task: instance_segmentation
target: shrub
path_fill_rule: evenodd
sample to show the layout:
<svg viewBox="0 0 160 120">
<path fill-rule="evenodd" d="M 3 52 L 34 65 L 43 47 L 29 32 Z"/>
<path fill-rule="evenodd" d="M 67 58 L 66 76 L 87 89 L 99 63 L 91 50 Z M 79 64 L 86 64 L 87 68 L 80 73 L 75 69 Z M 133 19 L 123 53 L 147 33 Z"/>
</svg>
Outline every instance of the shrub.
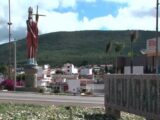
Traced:
<svg viewBox="0 0 160 120">
<path fill-rule="evenodd" d="M 14 80 L 9 79 L 5 79 L 7 80 L 2 81 L 0 85 L 0 87 L 8 90 L 14 90 Z"/>
</svg>

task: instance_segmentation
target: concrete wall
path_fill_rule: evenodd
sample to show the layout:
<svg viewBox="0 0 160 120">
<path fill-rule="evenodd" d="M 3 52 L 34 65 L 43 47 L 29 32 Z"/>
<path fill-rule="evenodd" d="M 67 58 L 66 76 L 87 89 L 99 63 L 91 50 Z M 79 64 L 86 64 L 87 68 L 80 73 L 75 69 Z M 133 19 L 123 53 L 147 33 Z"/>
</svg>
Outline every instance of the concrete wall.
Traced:
<svg viewBox="0 0 160 120">
<path fill-rule="evenodd" d="M 72 93 L 78 93 L 80 90 L 80 80 L 67 80 L 68 87 L 68 91 Z"/>
<path fill-rule="evenodd" d="M 142 66 L 133 66 L 133 74 L 140 75 L 144 74 L 144 67 Z M 124 74 L 131 74 L 131 67 L 129 66 L 125 66 L 124 69 Z"/>
<path fill-rule="evenodd" d="M 94 94 L 97 94 L 104 95 L 104 84 L 87 84 L 86 89 L 90 91 Z"/>
</svg>

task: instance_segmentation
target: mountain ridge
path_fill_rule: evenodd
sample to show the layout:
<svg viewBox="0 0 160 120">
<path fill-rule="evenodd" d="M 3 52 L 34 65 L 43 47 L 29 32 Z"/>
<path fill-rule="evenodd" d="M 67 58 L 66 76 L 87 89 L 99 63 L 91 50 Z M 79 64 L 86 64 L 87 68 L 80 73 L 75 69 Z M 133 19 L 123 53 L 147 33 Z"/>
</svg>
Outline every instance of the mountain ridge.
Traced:
<svg viewBox="0 0 160 120">
<path fill-rule="evenodd" d="M 85 31 L 65 31 L 49 33 L 41 35 L 40 34 L 39 38 L 38 57 L 37 58 L 38 64 L 50 64 L 53 66 L 61 65 L 67 62 L 71 62 L 76 65 L 80 65 L 85 62 L 89 64 L 103 64 L 107 62 L 106 59 L 105 46 L 108 41 L 112 41 L 112 43 L 117 42 L 117 41 L 122 43 L 125 44 L 125 48 L 120 52 L 120 56 L 127 56 L 129 51 L 130 51 L 130 30 L 125 30 L 107 31 L 91 30 L 87 30 Z M 139 33 L 139 37 L 137 41 L 133 43 L 133 48 L 135 52 L 136 55 L 140 55 L 140 50 L 146 48 L 146 40 L 155 37 L 155 31 L 146 31 L 140 30 Z M 23 39 L 17 41 L 17 60 L 18 64 L 26 64 L 26 41 L 27 40 Z M 8 62 L 9 50 L 8 43 L 5 44 L 1 45 L 0 46 L 0 63 L 3 64 L 3 63 L 7 64 Z M 13 57 L 13 53 L 14 49 L 13 44 L 12 42 L 11 49 L 12 54 L 11 55 L 12 61 L 14 60 Z M 107 55 L 108 57 L 108 61 L 111 57 L 113 58 L 114 51 L 112 54 Z"/>
</svg>

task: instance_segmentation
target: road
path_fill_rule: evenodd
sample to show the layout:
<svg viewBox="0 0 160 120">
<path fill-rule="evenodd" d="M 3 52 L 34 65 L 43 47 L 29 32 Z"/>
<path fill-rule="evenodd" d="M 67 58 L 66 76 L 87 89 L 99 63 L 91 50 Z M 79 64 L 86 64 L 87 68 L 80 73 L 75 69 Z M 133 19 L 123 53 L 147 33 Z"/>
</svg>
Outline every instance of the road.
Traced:
<svg viewBox="0 0 160 120">
<path fill-rule="evenodd" d="M 49 105 L 61 105 L 70 106 L 70 105 L 74 106 L 78 106 L 95 107 L 104 107 L 104 97 L 98 97 L 82 96 L 70 96 L 54 95 L 47 95 L 34 93 L 22 92 L 0 92 L 0 103 L 9 103 L 9 102 L 13 103 L 17 103 L 32 104 Z"/>
</svg>

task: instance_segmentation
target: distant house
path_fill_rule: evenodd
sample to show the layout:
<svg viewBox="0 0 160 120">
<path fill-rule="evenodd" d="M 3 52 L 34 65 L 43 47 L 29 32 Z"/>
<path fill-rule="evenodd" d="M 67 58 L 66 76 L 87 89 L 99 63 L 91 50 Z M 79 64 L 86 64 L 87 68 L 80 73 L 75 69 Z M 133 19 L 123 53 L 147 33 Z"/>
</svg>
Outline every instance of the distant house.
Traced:
<svg viewBox="0 0 160 120">
<path fill-rule="evenodd" d="M 52 88 L 54 91 L 52 91 L 56 93 L 63 92 L 67 92 L 68 90 L 68 84 L 65 82 L 55 82 L 57 83 L 52 83 L 50 84 Z"/>
<path fill-rule="evenodd" d="M 78 70 L 73 64 L 67 63 L 66 64 L 65 63 L 63 67 L 62 70 L 65 74 L 71 75 L 69 74 L 78 74 Z"/>
<path fill-rule="evenodd" d="M 52 80 L 51 84 L 52 88 L 55 88 L 53 89 L 60 92 L 64 92 L 68 91 L 68 88 L 72 94 L 73 91 L 74 90 L 71 88 L 76 87 L 74 83 L 74 81 L 79 81 L 78 78 L 78 74 L 52 74 Z M 69 82 L 67 81 L 73 81 L 73 85 L 72 82 L 67 83 Z M 75 90 L 76 90 L 78 89 L 73 89 Z"/>
<path fill-rule="evenodd" d="M 87 84 L 86 86 L 86 90 L 90 91 L 90 93 L 91 91 L 93 95 L 104 95 L 104 84 L 94 84 L 90 83 L 92 84 Z"/>
<path fill-rule="evenodd" d="M 99 74 L 100 73 L 100 69 L 101 69 L 99 66 L 95 65 L 93 67 L 93 73 L 95 74 Z"/>
<path fill-rule="evenodd" d="M 79 74 L 80 75 L 92 75 L 93 73 L 92 72 L 92 68 L 81 68 Z"/>
<path fill-rule="evenodd" d="M 75 93 L 80 93 L 80 80 L 67 80 L 68 88 L 68 92 Z"/>
<path fill-rule="evenodd" d="M 55 70 L 50 68 L 50 66 L 48 65 L 44 65 L 44 67 L 39 67 L 41 66 L 38 67 L 37 78 L 37 83 L 38 85 L 36 86 L 45 86 L 49 85 L 52 81 L 52 74 L 55 74 Z"/>
<path fill-rule="evenodd" d="M 89 79 L 79 79 L 82 92 L 85 92 L 89 90 L 87 88 L 88 84 L 93 84 L 95 82 L 93 80 Z"/>
<path fill-rule="evenodd" d="M 78 74 L 73 75 L 72 73 L 72 75 L 68 75 L 56 74 L 52 74 L 52 82 L 55 82 L 53 83 L 58 82 L 66 82 L 68 80 L 72 80 L 75 79 L 73 80 L 78 79 Z"/>
<path fill-rule="evenodd" d="M 117 69 L 118 73 L 130 74 L 131 72 L 131 65 L 133 65 L 132 73 L 135 74 L 142 74 L 155 73 L 156 71 L 156 39 L 154 38 L 150 38 L 152 39 L 147 39 L 146 42 L 146 48 L 141 50 L 142 51 L 138 51 L 143 55 L 135 56 L 131 59 L 131 57 L 118 57 L 117 62 Z M 160 63 L 160 56 L 158 56 L 158 63 Z M 158 71 L 160 74 L 160 64 L 158 67 Z M 158 48 L 158 55 L 160 51 L 159 50 Z M 158 40 L 158 42 L 159 40 L 160 41 L 159 37 Z M 157 43 L 160 43 L 160 42 L 159 42 Z M 132 60 L 132 64 L 131 62 Z"/>
<path fill-rule="evenodd" d="M 22 67 L 18 67 L 17 66 L 16 71 L 18 75 L 26 73 L 24 71 L 24 68 Z"/>
<path fill-rule="evenodd" d="M 4 76 L 1 72 L 0 74 L 0 84 L 3 80 L 4 82 Z"/>
<path fill-rule="evenodd" d="M 156 60 L 155 56 L 154 56 L 140 55 L 142 56 L 137 56 L 133 58 L 133 73 L 135 73 L 139 71 L 140 69 L 144 74 L 151 73 L 155 73 L 156 69 Z M 128 67 L 128 71 L 126 71 L 130 73 L 131 59 L 128 57 L 119 57 L 117 61 L 118 68 L 117 68 L 120 74 L 121 73 L 125 73 L 126 69 L 124 68 Z M 160 64 L 160 58 L 158 55 L 158 61 Z M 139 69 L 137 71 L 137 67 L 138 65 Z M 141 70 L 143 67 L 143 71 Z"/>
</svg>

